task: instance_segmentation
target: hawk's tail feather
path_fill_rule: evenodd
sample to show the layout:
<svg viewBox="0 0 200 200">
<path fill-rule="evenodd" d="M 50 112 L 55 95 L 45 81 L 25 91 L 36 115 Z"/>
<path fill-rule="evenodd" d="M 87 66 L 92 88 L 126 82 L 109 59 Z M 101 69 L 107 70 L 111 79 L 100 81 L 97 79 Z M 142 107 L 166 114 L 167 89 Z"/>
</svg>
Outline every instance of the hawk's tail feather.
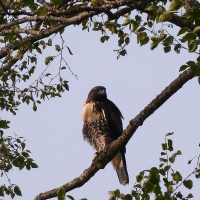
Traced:
<svg viewBox="0 0 200 200">
<path fill-rule="evenodd" d="M 113 166 L 115 169 L 117 173 L 119 180 L 120 184 L 125 185 L 129 183 L 129 178 L 127 169 L 125 156 L 124 152 L 119 152 L 113 159 L 111 162 L 112 162 Z"/>
</svg>

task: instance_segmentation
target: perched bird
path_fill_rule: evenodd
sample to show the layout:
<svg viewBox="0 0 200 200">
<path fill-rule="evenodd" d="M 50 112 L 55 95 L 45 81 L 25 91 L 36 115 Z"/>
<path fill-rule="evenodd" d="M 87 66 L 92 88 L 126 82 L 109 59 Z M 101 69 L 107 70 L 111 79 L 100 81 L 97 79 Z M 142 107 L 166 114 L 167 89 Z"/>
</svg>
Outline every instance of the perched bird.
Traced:
<svg viewBox="0 0 200 200">
<path fill-rule="evenodd" d="M 122 120 L 123 116 L 117 106 L 111 101 L 107 99 L 106 88 L 102 86 L 96 86 L 89 92 L 88 97 L 84 105 L 82 113 L 82 117 L 84 122 L 82 133 L 85 141 L 86 139 L 92 146 L 98 152 L 102 150 L 109 144 L 115 140 L 122 135 L 123 129 Z M 127 170 L 125 155 L 126 150 L 124 146 L 119 152 L 112 160 L 111 162 L 118 175 L 119 181 L 123 186 L 129 183 L 129 178 Z"/>
</svg>

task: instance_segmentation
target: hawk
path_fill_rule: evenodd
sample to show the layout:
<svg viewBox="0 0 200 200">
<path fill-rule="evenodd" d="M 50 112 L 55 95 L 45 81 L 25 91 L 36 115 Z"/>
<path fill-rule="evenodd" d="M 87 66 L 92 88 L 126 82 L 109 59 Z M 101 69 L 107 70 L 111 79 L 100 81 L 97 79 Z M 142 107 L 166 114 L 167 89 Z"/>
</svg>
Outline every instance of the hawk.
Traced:
<svg viewBox="0 0 200 200">
<path fill-rule="evenodd" d="M 107 99 L 106 88 L 102 86 L 96 86 L 89 92 L 88 97 L 84 105 L 82 112 L 82 116 L 84 123 L 82 132 L 84 140 L 87 140 L 96 151 L 98 152 L 102 150 L 109 144 L 115 140 L 122 135 L 123 129 L 122 121 L 123 117 L 120 111 L 116 105 L 111 101 Z M 124 146 L 118 153 L 111 161 L 112 164 L 118 175 L 119 181 L 123 186 L 129 183 L 129 178 L 127 170 L 125 155 L 126 150 Z"/>
</svg>

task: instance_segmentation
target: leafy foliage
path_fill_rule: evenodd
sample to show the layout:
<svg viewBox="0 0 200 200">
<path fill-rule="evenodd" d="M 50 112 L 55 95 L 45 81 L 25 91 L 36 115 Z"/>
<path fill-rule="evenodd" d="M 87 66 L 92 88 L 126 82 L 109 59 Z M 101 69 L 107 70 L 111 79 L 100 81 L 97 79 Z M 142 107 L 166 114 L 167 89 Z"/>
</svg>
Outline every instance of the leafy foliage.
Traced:
<svg viewBox="0 0 200 200">
<path fill-rule="evenodd" d="M 180 150 L 174 152 L 173 143 L 172 139 L 168 138 L 174 133 L 168 133 L 165 137 L 165 141 L 162 145 L 162 149 L 161 154 L 160 163 L 158 167 L 153 167 L 148 170 L 144 170 L 139 173 L 136 178 L 136 182 L 130 194 L 124 194 L 119 191 L 121 190 L 109 191 L 110 196 L 110 200 L 115 200 L 119 199 L 124 200 L 131 200 L 135 199 L 138 200 L 149 199 L 153 196 L 154 199 L 159 200 L 176 200 L 180 199 L 184 200 L 188 199 L 193 198 L 193 194 L 189 193 L 185 196 L 181 192 L 183 186 L 188 189 L 192 189 L 193 185 L 193 180 L 189 179 L 193 174 L 197 178 L 199 178 L 200 170 L 200 166 L 199 159 L 200 157 L 197 158 L 197 164 L 194 170 L 184 179 L 180 171 L 176 171 L 173 167 L 177 157 L 178 156 L 182 155 Z M 190 160 L 189 164 L 192 162 Z"/>
<path fill-rule="evenodd" d="M 21 170 L 25 167 L 28 171 L 32 168 L 37 168 L 38 166 L 30 156 L 30 151 L 24 148 L 26 147 L 25 140 L 23 137 L 14 137 L 14 138 L 10 136 L 6 137 L 3 136 L 3 129 L 8 129 L 9 127 L 8 123 L 9 124 L 11 122 L 4 120 L 0 120 L 0 165 L 1 177 L 5 175 L 8 178 L 9 186 L 4 185 L 6 184 L 0 186 L 0 196 L 4 196 L 5 194 L 10 195 L 12 199 L 13 197 L 14 199 L 15 195 L 22 196 L 20 188 L 16 185 L 15 184 L 11 184 L 10 180 L 8 177 L 7 173 L 15 167 Z"/>
<path fill-rule="evenodd" d="M 81 1 L 73 0 L 26 0 L 16 1 L 0 0 L 0 42 L 2 47 L 0 50 L 1 65 L 0 70 L 0 109 L 16 115 L 21 103 L 31 104 L 33 110 L 37 111 L 38 106 L 44 100 L 56 97 L 61 97 L 64 92 L 69 90 L 69 85 L 67 80 L 63 71 L 67 69 L 77 78 L 70 68 L 65 58 L 66 54 L 73 55 L 71 48 L 67 46 L 63 36 L 66 27 L 72 25 L 80 25 L 83 31 L 93 31 L 101 33 L 100 42 L 103 43 L 108 42 L 113 35 L 117 35 L 117 43 L 118 47 L 114 50 L 117 54 L 117 59 L 128 54 L 127 47 L 132 40 L 132 35 L 136 35 L 137 43 L 141 46 L 149 44 L 151 51 L 161 46 L 165 54 L 174 51 L 178 54 L 184 50 L 197 55 L 196 61 L 189 60 L 180 67 L 179 71 L 183 71 L 189 68 L 193 70 L 195 76 L 197 76 L 200 84 L 200 58 L 199 54 L 200 34 L 200 4 L 195 0 L 186 1 L 180 0 L 144 0 L 136 1 L 122 0 L 124 1 L 88 0 Z M 175 152 L 173 148 L 173 141 L 166 138 L 166 142 L 162 144 L 163 150 L 160 160 L 161 164 L 158 168 L 154 167 L 149 170 L 141 172 L 137 179 L 137 183 L 132 194 L 123 195 L 117 190 L 110 193 L 113 199 L 120 198 L 129 199 L 142 197 L 148 199 L 150 192 L 154 193 L 158 199 L 166 198 L 182 198 L 181 193 L 174 192 L 174 185 L 180 182 L 187 188 L 192 189 L 192 182 L 189 180 L 182 181 L 182 175 L 178 172 L 173 172 L 170 177 L 168 175 L 173 163 L 176 161 L 177 156 L 181 155 L 181 151 Z M 29 170 L 38 167 L 29 156 L 30 151 L 25 149 L 25 141 L 22 137 L 14 138 L 10 136 L 4 137 L 2 129 L 9 129 L 8 120 L 0 119 L 0 152 L 2 156 L 0 166 L 3 175 L 14 167 L 21 169 L 25 168 Z M 8 187 L 4 185 L 0 186 L 0 196 L 7 194 L 14 198 L 15 195 L 21 195 L 20 187 L 11 184 Z M 57 73 L 52 73 L 50 68 L 56 61 L 60 63 L 57 67 Z M 162 176 L 166 190 L 159 198 L 161 190 L 160 184 Z M 56 52 L 43 58 L 44 52 L 48 51 L 51 47 Z M 38 57 L 43 59 L 43 65 L 38 67 Z M 60 42 L 54 44 L 53 39 L 59 36 Z M 63 189 L 58 194 L 59 198 L 63 198 Z M 177 34 L 174 34 L 174 26 L 178 26 Z M 196 172 L 195 173 L 197 179 L 200 175 Z M 189 194 L 186 198 L 190 198 L 193 196 Z M 169 156 L 170 151 L 175 153 Z M 69 196 L 67 197 L 73 199 L 73 197 Z"/>
</svg>

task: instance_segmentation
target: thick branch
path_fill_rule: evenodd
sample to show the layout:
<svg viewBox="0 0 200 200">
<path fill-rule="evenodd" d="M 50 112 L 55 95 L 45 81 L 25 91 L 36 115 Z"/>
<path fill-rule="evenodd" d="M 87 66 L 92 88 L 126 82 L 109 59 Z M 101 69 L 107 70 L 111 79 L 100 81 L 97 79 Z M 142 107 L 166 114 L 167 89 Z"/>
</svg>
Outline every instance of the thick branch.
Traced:
<svg viewBox="0 0 200 200">
<path fill-rule="evenodd" d="M 15 21 L 10 22 L 6 24 L 0 25 L 0 31 L 2 31 L 2 35 L 7 32 L 12 32 L 9 28 L 23 23 L 32 21 L 36 22 L 36 26 L 41 23 L 45 21 L 53 21 L 60 22 L 60 25 L 40 31 L 34 32 L 34 30 L 27 29 L 23 33 L 32 34 L 23 38 L 21 42 L 23 43 L 29 41 L 33 43 L 40 40 L 50 36 L 51 35 L 68 26 L 74 24 L 79 24 L 85 19 L 92 17 L 101 13 L 106 13 L 110 20 L 117 19 L 122 16 L 126 13 L 131 11 L 135 9 L 142 12 L 148 12 L 144 9 L 154 0 L 145 0 L 147 1 L 142 0 L 138 1 L 128 0 L 118 0 L 114 1 L 102 0 L 101 5 L 87 6 L 83 6 L 75 9 L 59 10 L 54 9 L 49 11 L 46 15 L 42 16 L 34 16 L 33 17 L 34 13 L 29 13 L 29 15 Z M 176 15 L 174 15 L 170 21 L 172 23 L 180 27 L 188 27 L 193 30 L 193 24 L 184 23 L 184 18 Z M 0 49 L 0 59 L 8 55 L 9 49 L 16 50 L 20 47 L 10 43 L 10 44 Z M 21 29 L 14 29 L 12 33 L 21 33 Z M 110 10 L 118 8 L 120 9 L 113 14 Z M 42 5 L 46 2 L 43 0 L 38 0 Z M 45 7 L 50 6 L 47 4 L 45 4 Z M 125 8 L 122 6 L 127 6 Z"/>
<path fill-rule="evenodd" d="M 122 147 L 126 145 L 139 126 L 141 126 L 146 119 L 152 114 L 163 104 L 174 94 L 188 81 L 194 77 L 191 69 L 188 69 L 188 70 L 179 75 L 180 76 L 176 79 L 167 87 L 152 101 L 133 119 L 129 122 L 129 124 L 120 137 L 96 156 L 92 162 L 91 166 L 82 173 L 81 175 L 70 182 L 58 188 L 39 194 L 34 200 L 44 200 L 52 198 L 57 196 L 57 192 L 60 188 L 64 188 L 66 192 L 70 191 L 83 185 L 93 176 L 94 176 L 96 172 L 105 167 Z"/>
<path fill-rule="evenodd" d="M 72 24 L 80 24 L 82 20 L 83 20 L 91 16 L 94 16 L 95 14 L 95 12 L 84 12 L 80 14 L 80 15 L 72 17 L 68 19 L 64 19 L 63 17 L 63 22 L 66 22 L 50 29 L 46 29 L 45 31 L 38 32 L 38 35 L 36 36 L 28 36 L 23 39 L 22 40 L 21 42 L 23 43 L 28 41 L 32 43 L 36 42 L 37 41 L 47 37 L 53 34 L 54 33 L 56 33 L 67 26 L 71 25 Z M 10 44 L 5 47 L 1 48 L 0 53 L 0 59 L 1 59 L 6 56 L 9 49 L 17 50 L 19 47 L 13 44 Z M 44 19 L 45 17 L 41 16 L 43 17 L 39 17 L 39 18 Z M 47 19 L 52 19 L 51 17 L 47 17 Z"/>
</svg>

